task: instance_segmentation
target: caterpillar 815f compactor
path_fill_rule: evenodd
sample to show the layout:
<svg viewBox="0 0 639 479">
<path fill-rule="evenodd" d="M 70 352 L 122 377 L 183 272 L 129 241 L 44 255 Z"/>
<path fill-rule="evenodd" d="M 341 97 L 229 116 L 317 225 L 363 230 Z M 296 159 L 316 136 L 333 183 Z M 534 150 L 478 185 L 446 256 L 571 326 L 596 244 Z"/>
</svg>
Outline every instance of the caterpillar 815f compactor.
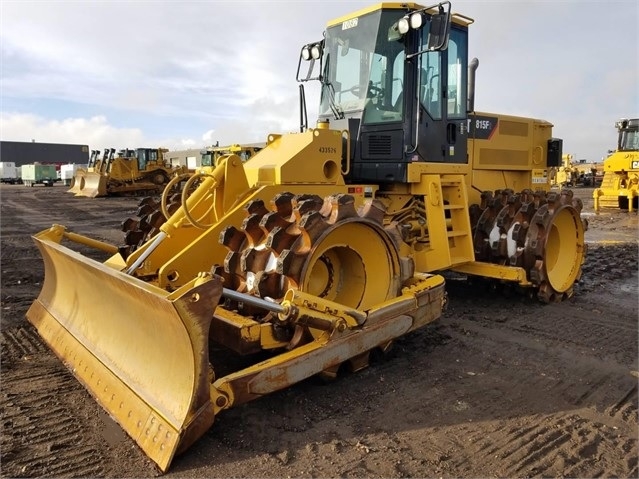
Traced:
<svg viewBox="0 0 639 479">
<path fill-rule="evenodd" d="M 593 195 L 595 212 L 603 208 L 617 208 L 625 210 L 634 211 L 638 210 L 639 186 L 639 119 L 621 119 L 615 123 L 618 133 L 618 139 L 617 148 L 609 157 L 604 160 L 604 175 L 600 187 L 594 190 Z"/>
<path fill-rule="evenodd" d="M 100 159 L 98 154 L 91 157 L 87 170 L 76 173 L 71 187 L 69 191 L 77 196 L 84 196 L 93 198 L 114 195 L 128 195 L 145 194 L 161 191 L 174 175 L 186 172 L 185 168 L 173 167 L 165 162 L 163 154 L 169 150 L 163 149 L 139 148 L 135 150 L 121 150 L 115 157 L 115 149 L 105 149 L 104 156 Z"/>
<path fill-rule="evenodd" d="M 448 1 L 429 8 L 403 3 L 384 3 L 330 22 L 322 41 L 301 49 L 301 60 L 319 65 L 322 92 L 320 118 L 315 128 L 302 127 L 299 133 L 268 135 L 266 147 L 244 164 L 237 155 L 226 155 L 191 194 L 185 188 L 182 206 L 160 227 L 160 232 L 124 260 L 115 247 L 68 231 L 58 224 L 33 236 L 47 267 L 42 292 L 26 314 L 42 336 L 109 413 L 162 469 L 211 426 L 217 413 L 317 374 L 334 377 L 342 363 L 356 370 L 367 366 L 371 349 L 387 350 L 394 339 L 440 318 L 446 299 L 442 272 L 449 270 L 515 284 L 550 303 L 571 295 L 585 256 L 584 231 L 579 206 L 568 191 L 547 194 L 547 167 L 559 165 L 562 142 L 551 137 L 549 122 L 471 113 L 467 54 L 469 18 L 451 12 Z M 109 255 L 102 263 L 71 250 L 63 240 L 95 247 Z M 484 194 L 485 188 L 497 184 L 499 190 Z M 493 138 L 500 138 L 499 147 L 491 146 Z M 478 204 L 469 209 L 469 197 Z M 535 192 L 528 185 L 544 187 Z"/>
</svg>

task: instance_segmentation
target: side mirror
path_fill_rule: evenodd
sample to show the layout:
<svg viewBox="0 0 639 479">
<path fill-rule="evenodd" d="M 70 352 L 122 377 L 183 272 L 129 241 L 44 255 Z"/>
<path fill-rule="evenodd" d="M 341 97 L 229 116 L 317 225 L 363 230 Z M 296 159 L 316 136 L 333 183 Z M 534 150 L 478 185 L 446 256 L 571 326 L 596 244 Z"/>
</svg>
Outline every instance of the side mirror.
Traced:
<svg viewBox="0 0 639 479">
<path fill-rule="evenodd" d="M 428 52 L 446 50 L 448 45 L 450 31 L 451 15 L 451 8 L 450 1 L 446 0 L 438 4 L 414 12 L 401 18 L 397 23 L 397 32 L 402 35 L 406 34 L 410 29 L 417 30 L 424 28 L 426 23 L 428 23 L 428 38 L 421 46 L 421 50 L 406 56 L 406 60 Z M 437 13 L 430 13 L 432 9 L 437 9 Z"/>
<path fill-rule="evenodd" d="M 450 14 L 449 12 L 437 13 L 431 17 L 429 31 L 427 47 L 429 51 L 445 50 L 447 47 L 449 36 Z"/>
</svg>

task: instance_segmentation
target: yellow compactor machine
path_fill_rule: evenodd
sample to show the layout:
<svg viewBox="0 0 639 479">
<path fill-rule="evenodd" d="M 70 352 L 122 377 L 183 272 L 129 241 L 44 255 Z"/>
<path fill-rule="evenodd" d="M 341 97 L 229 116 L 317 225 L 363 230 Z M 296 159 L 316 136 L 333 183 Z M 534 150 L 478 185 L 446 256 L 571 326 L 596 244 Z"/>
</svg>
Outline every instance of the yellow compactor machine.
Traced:
<svg viewBox="0 0 639 479">
<path fill-rule="evenodd" d="M 615 123 L 618 133 L 617 149 L 604 160 L 604 173 L 601 186 L 593 191 L 594 206 L 595 212 L 603 208 L 617 208 L 625 210 L 634 211 L 638 210 L 639 186 L 639 118 L 635 119 L 621 119 Z"/>
<path fill-rule="evenodd" d="M 161 191 L 175 175 L 187 172 L 186 168 L 172 166 L 165 161 L 164 156 L 166 149 L 138 148 L 134 150 L 127 149 L 119 151 L 116 157 L 116 149 L 105 149 L 102 158 L 96 149 L 92 152 L 87 169 L 79 169 L 74 176 L 69 192 L 77 196 L 96 197 L 123 195 L 135 195 L 148 194 Z"/>
<path fill-rule="evenodd" d="M 544 121 L 473 113 L 474 61 L 468 70 L 468 29 L 472 19 L 451 12 L 449 1 L 429 7 L 403 3 L 383 3 L 331 21 L 322 40 L 302 47 L 297 79 L 317 79 L 322 86 L 320 117 L 315 128 L 307 128 L 303 106 L 300 133 L 268 134 L 266 147 L 245 163 L 236 154 L 225 155 L 192 193 L 184 189 L 182 206 L 161 225 L 159 233 L 124 259 L 113 246 L 70 232 L 58 224 L 33 236 L 45 262 L 45 280 L 40 294 L 27 313 L 29 321 L 109 413 L 162 470 L 211 426 L 218 413 L 316 374 L 334 378 L 342 364 L 357 370 L 367 366 L 371 349 L 387 350 L 396 338 L 439 318 L 446 301 L 444 271 L 480 276 L 517 286 L 549 303 L 571 295 L 585 256 L 584 230 L 579 205 L 568 191 L 548 193 L 548 169 L 561 163 L 561 141 L 551 137 L 551 125 Z M 102 263 L 69 249 L 69 241 L 92 246 L 107 253 Z"/>
</svg>

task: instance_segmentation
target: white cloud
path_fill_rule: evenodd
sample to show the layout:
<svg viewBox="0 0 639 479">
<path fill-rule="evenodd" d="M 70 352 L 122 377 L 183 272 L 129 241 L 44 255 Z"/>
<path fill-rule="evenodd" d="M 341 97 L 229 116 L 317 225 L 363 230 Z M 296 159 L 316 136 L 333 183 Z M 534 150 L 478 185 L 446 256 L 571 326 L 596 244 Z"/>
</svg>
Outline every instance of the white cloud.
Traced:
<svg viewBox="0 0 639 479">
<path fill-rule="evenodd" d="M 47 143 L 58 143 L 87 144 L 92 148 L 97 148 L 101 149 L 109 147 L 123 148 L 128 147 L 136 147 L 146 142 L 143 132 L 137 128 L 117 128 L 110 124 L 105 116 L 97 116 L 90 118 L 68 118 L 61 120 L 53 120 L 30 114 L 3 112 L 0 116 L 0 130 L 4 138 L 14 141 L 33 141 Z"/>
</svg>

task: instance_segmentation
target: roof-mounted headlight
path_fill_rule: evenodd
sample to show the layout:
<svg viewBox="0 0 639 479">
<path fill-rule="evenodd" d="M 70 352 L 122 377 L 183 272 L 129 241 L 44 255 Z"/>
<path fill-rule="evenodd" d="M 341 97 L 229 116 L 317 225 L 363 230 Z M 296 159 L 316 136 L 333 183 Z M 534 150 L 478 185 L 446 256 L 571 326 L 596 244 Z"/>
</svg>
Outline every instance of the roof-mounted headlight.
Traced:
<svg viewBox="0 0 639 479">
<path fill-rule="evenodd" d="M 414 29 L 418 29 L 422 27 L 423 23 L 423 17 L 421 13 L 422 12 L 416 12 L 412 14 L 411 14 L 409 19 L 410 27 L 410 28 Z"/>
<path fill-rule="evenodd" d="M 316 60 L 320 58 L 321 54 L 321 48 L 320 44 L 313 44 L 310 50 L 310 54 L 312 58 Z"/>
<path fill-rule="evenodd" d="M 402 35 L 406 34 L 409 31 L 410 27 L 409 18 L 410 17 L 406 16 L 399 20 L 397 26 L 398 32 Z"/>
<path fill-rule="evenodd" d="M 619 129 L 621 128 L 622 129 L 627 128 L 628 124 L 628 119 L 623 118 L 615 122 L 615 127 Z"/>
<path fill-rule="evenodd" d="M 322 48 L 323 46 L 321 41 L 316 43 L 308 44 L 303 47 L 301 51 L 301 58 L 305 61 L 316 60 L 320 59 L 322 52 Z"/>
<path fill-rule="evenodd" d="M 308 44 L 302 48 L 301 56 L 302 55 L 302 60 L 309 61 L 311 58 L 311 50 Z"/>
</svg>

